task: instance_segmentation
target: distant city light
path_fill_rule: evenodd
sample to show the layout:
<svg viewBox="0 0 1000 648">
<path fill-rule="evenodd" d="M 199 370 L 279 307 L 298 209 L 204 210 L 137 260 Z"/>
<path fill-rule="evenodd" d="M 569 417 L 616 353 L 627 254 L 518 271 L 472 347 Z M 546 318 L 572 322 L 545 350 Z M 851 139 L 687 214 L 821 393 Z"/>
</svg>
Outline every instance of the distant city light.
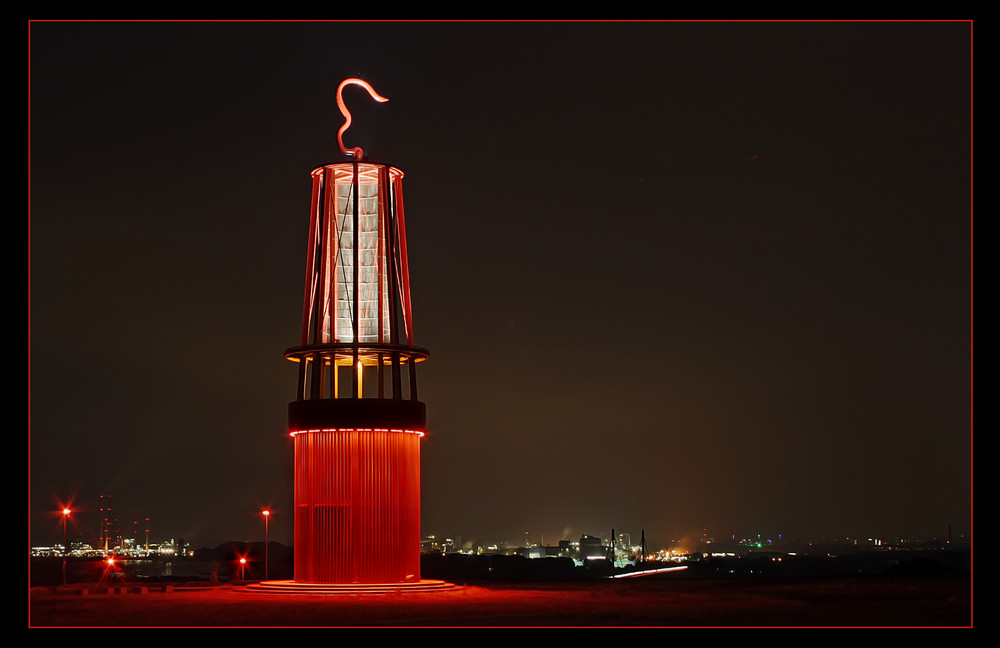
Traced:
<svg viewBox="0 0 1000 648">
<path fill-rule="evenodd" d="M 688 569 L 687 565 L 683 566 L 661 568 L 650 570 L 646 570 L 621 574 L 612 575 L 610 578 L 630 578 L 650 575 L 660 573 L 679 571 Z"/>
</svg>

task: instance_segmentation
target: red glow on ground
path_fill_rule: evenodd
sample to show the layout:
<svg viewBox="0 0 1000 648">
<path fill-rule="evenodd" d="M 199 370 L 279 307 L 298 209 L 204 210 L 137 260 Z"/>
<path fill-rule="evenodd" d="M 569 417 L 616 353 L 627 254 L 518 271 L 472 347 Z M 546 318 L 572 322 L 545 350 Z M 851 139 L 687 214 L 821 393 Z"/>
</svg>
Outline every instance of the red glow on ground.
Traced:
<svg viewBox="0 0 1000 648">
<path fill-rule="evenodd" d="M 31 588 L 31 626 L 202 627 L 374 627 L 449 626 L 470 627 L 579 626 L 746 627 L 757 626 L 808 627 L 824 626 L 865 627 L 937 626 L 942 627 L 971 627 L 971 590 L 969 577 L 951 579 L 925 578 L 842 577 L 814 579 L 712 579 L 664 577 L 533 584 L 528 588 L 514 584 L 458 588 L 450 591 L 396 595 L 350 595 L 346 597 L 252 593 L 240 587 L 199 587 L 139 595 L 79 595 L 79 591 L 57 591 L 47 587 Z"/>
</svg>

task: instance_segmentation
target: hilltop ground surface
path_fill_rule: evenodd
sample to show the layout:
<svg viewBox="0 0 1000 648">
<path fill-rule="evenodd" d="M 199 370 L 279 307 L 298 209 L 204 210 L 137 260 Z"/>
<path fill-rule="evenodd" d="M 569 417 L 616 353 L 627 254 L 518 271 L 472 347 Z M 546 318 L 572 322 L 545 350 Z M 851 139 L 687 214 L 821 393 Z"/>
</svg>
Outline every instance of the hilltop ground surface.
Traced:
<svg viewBox="0 0 1000 648">
<path fill-rule="evenodd" d="M 652 578 L 554 583 L 514 583 L 464 588 L 438 593 L 390 595 L 320 596 L 255 593 L 237 585 L 174 587 L 172 591 L 122 594 L 84 593 L 80 586 L 66 588 L 32 587 L 29 597 L 29 627 L 331 627 L 430 626 L 434 627 L 547 626 L 657 626 L 678 627 L 727 626 L 970 627 L 972 623 L 971 579 L 967 575 L 959 577 L 884 578 L 876 577 L 800 579 L 772 578 L 690 579 Z"/>
</svg>

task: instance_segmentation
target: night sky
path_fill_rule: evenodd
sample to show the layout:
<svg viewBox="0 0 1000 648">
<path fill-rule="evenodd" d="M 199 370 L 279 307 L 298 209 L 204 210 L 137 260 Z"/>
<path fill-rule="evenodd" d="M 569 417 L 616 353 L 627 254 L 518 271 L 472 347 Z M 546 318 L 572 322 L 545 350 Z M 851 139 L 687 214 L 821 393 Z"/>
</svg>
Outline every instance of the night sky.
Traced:
<svg viewBox="0 0 1000 648">
<path fill-rule="evenodd" d="M 72 498 L 77 532 L 96 540 L 98 495 L 110 493 L 123 530 L 149 516 L 154 540 L 183 536 L 199 548 L 228 540 L 263 540 L 260 506 L 274 508 L 270 539 L 292 542 L 292 447 L 285 416 L 296 389 L 296 368 L 282 353 L 299 341 L 312 168 L 348 159 L 337 149 L 336 87 L 344 77 L 362 77 L 390 102 L 378 105 L 357 87 L 344 92 L 355 121 L 344 142 L 403 170 L 416 343 L 432 353 L 417 375 L 429 431 L 422 443 L 422 532 L 474 540 L 542 541 L 644 529 L 651 547 L 706 532 L 717 537 L 943 536 L 971 531 L 971 23 L 34 23 L 30 24 L 30 516 L 33 544 L 62 542 L 56 508 Z"/>
</svg>

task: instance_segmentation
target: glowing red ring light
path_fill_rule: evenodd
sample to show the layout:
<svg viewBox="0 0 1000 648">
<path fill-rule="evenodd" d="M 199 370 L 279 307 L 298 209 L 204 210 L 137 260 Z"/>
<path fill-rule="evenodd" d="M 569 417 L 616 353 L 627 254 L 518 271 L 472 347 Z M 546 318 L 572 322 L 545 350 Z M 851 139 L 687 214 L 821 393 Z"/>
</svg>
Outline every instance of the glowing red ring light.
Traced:
<svg viewBox="0 0 1000 648">
<path fill-rule="evenodd" d="M 321 429 L 311 429 L 290 431 L 288 435 L 293 437 L 299 434 L 305 434 L 317 432 L 338 432 L 342 433 L 355 432 L 386 432 L 408 434 L 414 434 L 421 438 L 425 436 L 425 432 L 417 430 L 378 428 L 323 428 Z"/>
</svg>

